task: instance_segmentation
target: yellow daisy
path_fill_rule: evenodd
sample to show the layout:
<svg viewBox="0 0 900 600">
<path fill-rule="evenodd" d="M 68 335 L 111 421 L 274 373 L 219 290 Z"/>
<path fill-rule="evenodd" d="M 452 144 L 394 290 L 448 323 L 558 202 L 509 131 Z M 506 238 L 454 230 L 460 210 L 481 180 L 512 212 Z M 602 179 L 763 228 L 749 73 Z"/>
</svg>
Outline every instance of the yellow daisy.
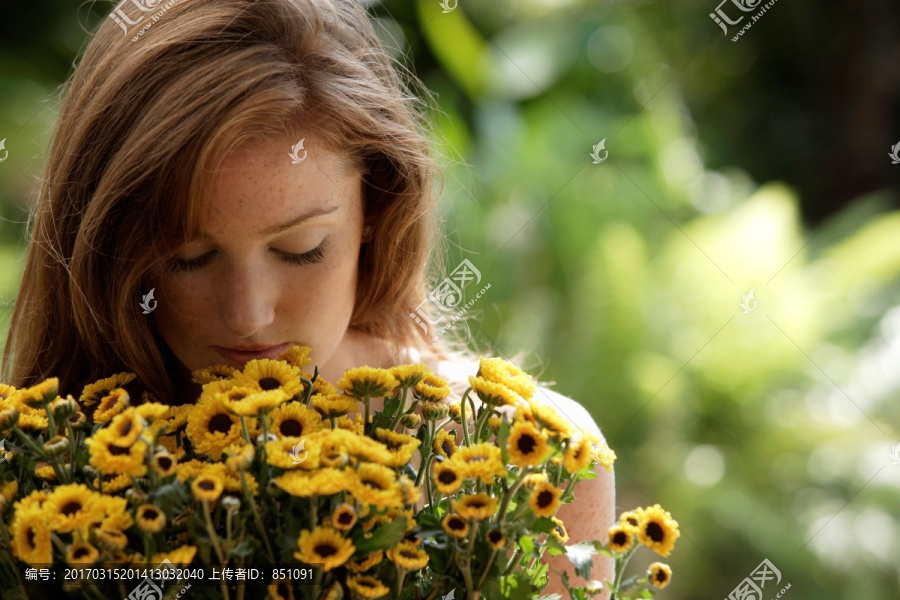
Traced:
<svg viewBox="0 0 900 600">
<path fill-rule="evenodd" d="M 224 482 L 221 476 L 209 470 L 198 475 L 191 484 L 191 489 L 194 497 L 201 501 L 214 502 L 220 497 L 224 489 Z"/>
<path fill-rule="evenodd" d="M 313 361 L 308 356 L 312 349 L 306 346 L 294 345 L 288 349 L 279 354 L 277 358 L 278 360 L 286 362 L 290 365 L 299 369 L 301 369 Z"/>
<path fill-rule="evenodd" d="M 364 572 L 381 562 L 384 556 L 383 550 L 379 550 L 367 556 L 365 559 L 354 561 L 349 561 L 346 566 L 351 572 L 358 573 Z"/>
<path fill-rule="evenodd" d="M 535 515 L 540 517 L 553 515 L 561 504 L 560 498 L 562 494 L 562 490 L 548 482 L 539 484 L 531 491 L 528 501 L 531 508 Z"/>
<path fill-rule="evenodd" d="M 430 402 L 440 402 L 449 396 L 452 391 L 446 380 L 432 373 L 428 373 L 414 386 L 414 397 L 421 401 Z"/>
<path fill-rule="evenodd" d="M 580 435 L 576 435 L 569 439 L 564 456 L 564 465 L 566 470 L 572 474 L 577 474 L 584 468 L 591 464 L 593 458 L 592 451 L 592 445 L 588 439 Z"/>
<path fill-rule="evenodd" d="M 473 494 L 465 495 L 458 499 L 453 501 L 453 511 L 465 519 L 478 520 L 483 520 L 489 518 L 496 512 L 497 506 L 497 499 L 483 492 Z"/>
<path fill-rule="evenodd" d="M 103 424 L 107 423 L 115 416 L 123 411 L 130 403 L 130 397 L 127 391 L 122 388 L 115 388 L 100 400 L 100 402 L 93 414 L 93 418 L 94 422 Z"/>
<path fill-rule="evenodd" d="M 396 473 L 391 469 L 380 464 L 372 463 L 361 463 L 355 471 L 357 479 L 350 492 L 361 503 L 375 505 L 380 508 L 399 507 L 403 504 L 404 498 L 396 477 Z"/>
<path fill-rule="evenodd" d="M 538 424 L 549 431 L 551 435 L 555 435 L 562 439 L 568 439 L 572 434 L 572 424 L 553 407 L 535 400 L 530 400 L 528 406 L 532 415 Z"/>
<path fill-rule="evenodd" d="M 500 448 L 492 443 L 483 442 L 468 446 L 464 446 L 456 451 L 450 461 L 460 466 L 464 477 L 479 479 L 482 483 L 493 484 L 495 476 L 503 478 L 508 476 L 507 468 L 502 459 L 502 452 Z"/>
<path fill-rule="evenodd" d="M 365 599 L 374 598 L 380 598 L 389 593 L 390 589 L 375 576 L 362 574 L 349 575 L 346 581 L 347 587 L 357 596 Z"/>
<path fill-rule="evenodd" d="M 465 478 L 463 468 L 459 465 L 450 461 L 442 461 L 444 462 L 435 463 L 432 470 L 432 479 L 435 486 L 440 492 L 446 495 L 454 494 L 461 486 Z"/>
<path fill-rule="evenodd" d="M 490 381 L 501 384 L 515 392 L 527 400 L 531 398 L 536 390 L 536 386 L 529 375 L 513 364 L 500 358 L 485 358 L 481 356 L 479 364 L 478 376 Z"/>
<path fill-rule="evenodd" d="M 550 516 L 551 520 L 555 526 L 550 532 L 554 537 L 562 543 L 564 543 L 569 540 L 569 536 L 563 522 L 555 516 Z"/>
<path fill-rule="evenodd" d="M 94 478 L 92 483 L 93 487 L 99 490 L 101 486 L 102 479 L 102 492 L 105 494 L 115 494 L 131 486 L 133 482 L 131 476 L 125 473 L 103 475 L 99 478 Z"/>
<path fill-rule="evenodd" d="M 547 436 L 532 424 L 526 421 L 519 421 L 512 426 L 507 443 L 507 447 L 510 463 L 519 467 L 534 466 L 541 464 L 549 449 L 546 440 Z"/>
<path fill-rule="evenodd" d="M 445 430 L 440 429 L 435 436 L 433 444 L 433 449 L 436 454 L 443 456 L 443 458 L 448 460 L 452 458 L 454 454 L 458 449 L 454 435 Z"/>
<path fill-rule="evenodd" d="M 103 508 L 97 502 L 100 496 L 89 489 L 85 484 L 74 484 L 57 485 L 47 496 L 46 501 L 43 505 L 46 523 L 54 531 L 65 533 L 70 532 L 77 528 L 84 528 L 99 520 L 103 517 Z"/>
<path fill-rule="evenodd" d="M 623 554 L 629 550 L 633 543 L 633 536 L 632 532 L 621 525 L 622 524 L 616 524 L 608 530 L 608 545 L 609 549 L 616 553 Z"/>
<path fill-rule="evenodd" d="M 660 504 L 641 510 L 641 521 L 639 525 L 638 538 L 641 543 L 663 557 L 667 557 L 674 546 L 675 540 L 681 535 L 678 524 L 667 511 L 663 510 Z"/>
<path fill-rule="evenodd" d="M 390 373 L 399 382 L 399 386 L 408 388 L 415 386 L 425 378 L 430 372 L 429 367 L 421 362 L 417 364 L 408 364 L 395 366 L 389 369 Z"/>
<path fill-rule="evenodd" d="M 33 386 L 17 390 L 12 398 L 12 402 L 19 407 L 27 407 L 36 409 L 45 407 L 52 401 L 58 397 L 59 385 L 58 378 L 54 377 L 45 380 Z"/>
<path fill-rule="evenodd" d="M 448 535 L 459 538 L 464 538 L 468 536 L 469 530 L 469 525 L 467 520 L 456 514 L 449 513 L 446 514 L 441 523 L 444 530 Z"/>
<path fill-rule="evenodd" d="M 346 393 L 361 400 L 367 397 L 380 397 L 386 395 L 399 386 L 399 381 L 393 376 L 389 370 L 364 366 L 345 371 L 337 383 L 337 387 Z"/>
<path fill-rule="evenodd" d="M 419 547 L 414 543 L 407 540 L 403 540 L 386 551 L 387 557 L 399 567 L 404 570 L 413 571 L 424 568 L 428 563 L 428 556 L 425 550 Z"/>
<path fill-rule="evenodd" d="M 382 464 L 392 467 L 402 467 L 410 463 L 411 459 L 417 448 L 421 445 L 421 441 L 414 437 L 382 428 L 376 428 L 375 437 L 387 447 L 391 454 L 390 458 Z"/>
<path fill-rule="evenodd" d="M 507 536 L 497 529 L 490 529 L 487 534 L 488 543 L 492 549 L 499 550 L 505 547 L 507 543 Z"/>
<path fill-rule="evenodd" d="M 468 380 L 472 389 L 481 400 L 483 402 L 491 406 L 501 406 L 506 405 L 515 406 L 519 401 L 517 394 L 503 384 L 495 382 L 479 377 L 473 376 L 469 376 Z"/>
<path fill-rule="evenodd" d="M 193 560 L 197 552 L 197 547 L 189 545 L 182 545 L 168 552 L 155 553 L 150 561 L 152 565 L 157 565 L 167 560 L 177 567 L 183 567 L 189 565 Z"/>
<path fill-rule="evenodd" d="M 603 466 L 607 471 L 612 472 L 612 466 L 617 457 L 615 452 L 605 444 L 598 444 L 591 448 L 590 454 L 593 461 Z"/>
<path fill-rule="evenodd" d="M 13 554 L 19 559 L 33 566 L 41 565 L 46 566 L 53 563 L 51 537 L 51 531 L 47 524 L 43 511 L 37 507 L 31 507 L 16 510 L 14 518 L 9 530 L 12 538 L 11 542 Z"/>
<path fill-rule="evenodd" d="M 326 428 L 321 416 L 317 411 L 307 407 L 301 402 L 289 402 L 278 407 L 269 414 L 269 431 L 283 437 L 294 437 L 298 438 Z"/>
<path fill-rule="evenodd" d="M 334 393 L 336 394 L 315 394 L 310 397 L 310 407 L 316 411 L 322 418 L 341 417 L 357 410 L 358 404 L 358 400 L 350 396 Z"/>
<path fill-rule="evenodd" d="M 307 529 L 302 530 L 298 542 L 299 551 L 293 553 L 296 559 L 308 564 L 317 565 L 327 572 L 346 563 L 355 551 L 355 546 L 351 540 L 342 536 L 338 530 L 328 527 L 317 527 L 311 532 Z"/>
<path fill-rule="evenodd" d="M 664 563 L 654 562 L 649 567 L 647 573 L 648 580 L 653 586 L 659 589 L 665 588 L 670 582 L 672 574 L 671 568 Z"/>
<path fill-rule="evenodd" d="M 166 515 L 161 509 L 151 504 L 143 504 L 136 509 L 136 521 L 140 529 L 149 533 L 156 533 L 162 530 L 166 522 Z"/>
<path fill-rule="evenodd" d="M 236 386 L 218 394 L 226 410 L 239 416 L 254 417 L 272 410 L 287 401 L 290 397 L 281 387 L 268 391 L 259 391 L 248 387 Z"/>
<path fill-rule="evenodd" d="M 131 410 L 127 410 L 121 414 L 118 414 L 114 416 L 109 424 L 105 429 L 115 445 L 122 447 L 127 447 L 135 443 L 144 431 L 145 422 L 136 411 Z"/>
<path fill-rule="evenodd" d="M 255 359 L 247 362 L 242 370 L 234 375 L 235 384 L 239 386 L 251 387 L 265 391 L 270 391 L 280 388 L 287 394 L 288 398 L 294 397 L 299 398 L 303 391 L 303 386 L 299 379 L 300 371 L 299 369 L 283 361 L 263 358 L 264 359 Z"/>
<path fill-rule="evenodd" d="M 201 385 L 220 380 L 232 378 L 238 369 L 228 365 L 220 364 L 196 370 L 192 372 L 192 381 Z"/>
<path fill-rule="evenodd" d="M 332 526 L 338 529 L 346 531 L 351 529 L 357 520 L 357 515 L 352 505 L 346 503 L 342 503 L 333 510 L 331 517 Z"/>
<path fill-rule="evenodd" d="M 619 520 L 619 524 L 624 528 L 635 534 L 640 530 L 641 514 L 643 509 L 638 508 L 632 511 L 628 511 L 621 514 Z"/>
<path fill-rule="evenodd" d="M 233 415 L 226 409 L 222 399 L 218 394 L 207 395 L 205 389 L 200 399 L 188 416 L 186 432 L 195 452 L 206 455 L 215 460 L 220 460 L 223 448 L 242 439 L 242 434 L 240 417 Z M 248 429 L 255 429 L 255 420 L 249 418 Z"/>
<path fill-rule="evenodd" d="M 159 477 L 163 478 L 171 476 L 175 473 L 176 460 L 166 451 L 158 451 L 154 456 L 152 462 L 153 467 Z"/>
<path fill-rule="evenodd" d="M 115 388 L 122 388 L 135 379 L 136 373 L 122 372 L 107 378 L 102 379 L 95 382 L 84 387 L 81 395 L 79 399 L 80 402 L 90 406 L 99 402 Z"/>
<path fill-rule="evenodd" d="M 128 538 L 123 532 L 119 530 L 100 529 L 96 531 L 97 542 L 102 548 L 111 551 L 122 551 L 128 546 Z"/>
<path fill-rule="evenodd" d="M 297 470 L 288 472 L 274 479 L 275 484 L 293 496 L 306 497 L 317 495 L 333 495 L 343 491 L 350 491 L 358 485 L 358 480 L 351 471 L 328 468 L 322 468 L 311 472 Z"/>
<path fill-rule="evenodd" d="M 122 473 L 139 477 L 146 475 L 145 454 L 148 446 L 142 440 L 138 440 L 129 446 L 125 447 L 118 445 L 119 438 L 111 429 L 101 429 L 93 436 L 84 440 L 89 449 L 90 457 L 90 464 L 102 474 L 118 474 Z"/>
</svg>

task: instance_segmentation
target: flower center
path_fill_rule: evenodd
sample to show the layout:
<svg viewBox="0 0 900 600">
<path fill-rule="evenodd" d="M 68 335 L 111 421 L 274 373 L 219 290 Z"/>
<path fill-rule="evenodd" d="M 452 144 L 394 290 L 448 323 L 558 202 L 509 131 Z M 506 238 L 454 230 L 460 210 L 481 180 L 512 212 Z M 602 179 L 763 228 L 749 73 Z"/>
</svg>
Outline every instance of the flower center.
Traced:
<svg viewBox="0 0 900 600">
<path fill-rule="evenodd" d="M 210 433 L 214 433 L 219 432 L 224 433 L 228 433 L 232 426 L 232 419 L 226 414 L 220 413 L 211 418 L 208 425 L 208 429 Z"/>
<path fill-rule="evenodd" d="M 268 391 L 273 390 L 281 386 L 281 382 L 273 377 L 265 377 L 260 379 L 258 383 L 262 389 Z"/>
</svg>

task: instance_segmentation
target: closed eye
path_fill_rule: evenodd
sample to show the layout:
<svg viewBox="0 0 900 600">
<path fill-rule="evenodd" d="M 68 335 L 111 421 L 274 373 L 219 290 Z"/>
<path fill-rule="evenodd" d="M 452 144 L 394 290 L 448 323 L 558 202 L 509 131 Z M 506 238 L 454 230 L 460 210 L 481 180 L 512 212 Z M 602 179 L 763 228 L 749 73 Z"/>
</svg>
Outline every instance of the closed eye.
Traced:
<svg viewBox="0 0 900 600">
<path fill-rule="evenodd" d="M 273 251 L 278 254 L 281 260 L 287 263 L 301 265 L 316 263 L 321 262 L 324 258 L 325 240 L 318 247 L 308 252 L 300 254 L 287 253 L 275 250 Z M 216 251 L 215 250 L 194 259 L 187 260 L 175 258 L 171 258 L 167 264 L 167 268 L 173 272 L 180 272 L 196 270 L 204 266 Z"/>
</svg>

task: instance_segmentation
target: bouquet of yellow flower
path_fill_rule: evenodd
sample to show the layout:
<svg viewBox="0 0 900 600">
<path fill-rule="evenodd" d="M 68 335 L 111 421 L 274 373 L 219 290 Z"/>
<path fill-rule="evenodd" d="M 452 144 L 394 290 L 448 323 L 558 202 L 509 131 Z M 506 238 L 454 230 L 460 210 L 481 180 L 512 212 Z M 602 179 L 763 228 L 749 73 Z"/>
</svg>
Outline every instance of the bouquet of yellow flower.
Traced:
<svg viewBox="0 0 900 600">
<path fill-rule="evenodd" d="M 615 453 L 596 439 L 573 431 L 572 425 L 550 406 L 534 401 L 535 384 L 528 375 L 506 361 L 485 357 L 460 402 L 450 402 L 450 386 L 422 364 L 348 370 L 335 385 L 307 371 L 309 348 L 296 346 L 274 359 L 251 360 L 240 370 L 219 364 L 192 373 L 203 392 L 195 404 L 168 407 L 145 392 L 133 402 L 135 374 L 121 373 L 85 386 L 78 399 L 60 396 L 55 377 L 23 390 L 0 384 L 0 586 L 4 597 L 59 597 L 60 592 L 83 598 L 204 598 L 341 599 L 534 598 L 548 583 L 548 567 L 540 561 L 544 553 L 568 555 L 580 576 L 589 579 L 591 563 L 601 553 L 615 558 L 616 580 L 579 587 L 564 586 L 575 600 L 595 595 L 606 585 L 613 599 L 646 598 L 670 582 L 670 567 L 655 562 L 645 574 L 624 580 L 624 567 L 640 544 L 666 557 L 679 534 L 677 523 L 657 505 L 624 513 L 607 540 L 569 545 L 565 524 L 554 515 L 562 504 L 573 500 L 576 481 L 596 477 L 590 466 L 599 463 L 611 471 Z M 382 410 L 369 411 L 374 399 L 383 399 Z"/>
</svg>

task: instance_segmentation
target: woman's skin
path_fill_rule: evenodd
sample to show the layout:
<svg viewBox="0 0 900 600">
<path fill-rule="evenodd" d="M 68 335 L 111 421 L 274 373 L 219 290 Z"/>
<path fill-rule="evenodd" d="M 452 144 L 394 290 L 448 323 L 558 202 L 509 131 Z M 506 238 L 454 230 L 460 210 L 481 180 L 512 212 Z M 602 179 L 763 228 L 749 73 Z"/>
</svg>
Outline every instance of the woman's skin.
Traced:
<svg viewBox="0 0 900 600">
<path fill-rule="evenodd" d="M 296 140 L 285 137 L 237 151 L 227 156 L 214 183 L 208 206 L 204 206 L 203 231 L 209 238 L 192 241 L 180 248 L 174 258 L 184 261 L 203 259 L 196 270 L 167 271 L 148 283 L 156 289 L 157 308 L 152 314 L 164 340 L 182 365 L 178 386 L 187 398 L 197 398 L 200 386 L 188 386 L 190 371 L 216 364 L 243 365 L 226 360 L 212 346 L 273 345 L 288 342 L 311 347 L 311 359 L 325 379 L 335 382 L 347 368 L 367 364 L 380 367 L 386 359 L 384 344 L 348 327 L 354 306 L 364 217 L 363 179 L 341 161 L 341 157 L 310 137 L 305 138 L 306 159 L 293 165 L 289 153 Z M 322 261 L 297 264 L 284 261 L 283 254 L 305 254 L 315 249 L 324 241 Z M 262 233 L 313 211 L 331 211 L 311 218 L 280 233 Z"/>
<path fill-rule="evenodd" d="M 297 140 L 285 137 L 233 152 L 225 160 L 214 183 L 209 205 L 204 208 L 203 229 L 209 238 L 189 242 L 175 254 L 180 261 L 205 257 L 197 269 L 166 273 L 150 282 L 159 304 L 152 314 L 166 343 L 181 363 L 176 377 L 177 403 L 192 402 L 200 395 L 200 386 L 190 381 L 190 371 L 227 362 L 212 346 L 273 345 L 288 342 L 311 347 L 312 365 L 318 365 L 321 376 L 334 384 L 348 368 L 364 365 L 387 368 L 404 361 L 390 353 L 385 342 L 348 328 L 354 306 L 364 217 L 363 178 L 344 165 L 339 156 L 310 137 L 305 138 L 306 159 L 293 165 L 288 153 Z M 570 542 L 603 538 L 614 519 L 612 501 L 614 490 L 613 476 L 597 465 L 598 478 L 580 482 L 575 489 L 577 501 L 561 507 L 557 515 L 569 528 Z M 572 400 L 548 391 L 546 398 L 577 427 L 604 439 L 588 410 Z M 305 254 L 324 243 L 322 261 L 299 265 L 283 261 L 283 254 Z M 330 210 L 282 232 L 268 235 L 262 232 L 315 210 Z M 597 559 L 592 574 L 597 580 L 611 577 L 609 561 Z M 554 570 L 575 571 L 566 557 L 545 558 Z M 555 573 L 544 593 L 566 593 Z M 371 411 L 381 410 L 384 400 L 374 400 Z M 511 420 L 515 411 L 510 406 L 501 411 Z M 573 576 L 572 585 L 582 582 Z"/>
</svg>

